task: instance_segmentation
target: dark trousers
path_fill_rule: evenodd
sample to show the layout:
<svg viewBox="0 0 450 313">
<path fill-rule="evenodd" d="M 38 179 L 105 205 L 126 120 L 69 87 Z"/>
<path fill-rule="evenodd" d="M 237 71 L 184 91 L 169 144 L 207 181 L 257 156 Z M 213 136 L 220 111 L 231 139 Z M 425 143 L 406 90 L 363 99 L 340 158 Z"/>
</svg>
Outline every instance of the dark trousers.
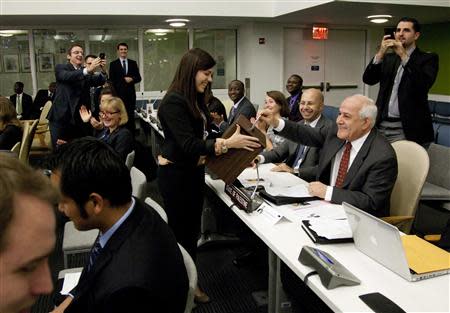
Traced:
<svg viewBox="0 0 450 313">
<path fill-rule="evenodd" d="M 194 260 L 196 259 L 197 241 L 200 233 L 201 219 L 205 191 L 204 172 L 204 167 L 183 167 L 170 164 L 158 167 L 158 179 L 159 189 L 164 202 L 164 208 L 168 216 L 168 224 L 174 232 L 178 243 L 184 247 Z"/>
</svg>

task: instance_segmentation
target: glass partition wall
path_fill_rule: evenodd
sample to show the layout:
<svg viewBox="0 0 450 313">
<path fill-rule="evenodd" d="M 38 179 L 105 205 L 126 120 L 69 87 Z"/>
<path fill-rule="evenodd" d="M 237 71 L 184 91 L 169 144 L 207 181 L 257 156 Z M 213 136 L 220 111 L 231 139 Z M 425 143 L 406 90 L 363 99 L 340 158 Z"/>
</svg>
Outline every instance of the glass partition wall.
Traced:
<svg viewBox="0 0 450 313">
<path fill-rule="evenodd" d="M 135 89 L 143 95 L 166 90 L 170 84 L 181 56 L 188 50 L 189 46 L 202 48 L 210 53 L 217 61 L 214 76 L 213 89 L 226 89 L 227 83 L 236 77 L 236 30 L 230 29 L 223 30 L 207 29 L 170 29 L 163 32 L 153 32 L 146 28 L 115 29 L 98 27 L 87 29 L 43 29 L 13 30 L 0 30 L 0 94 L 6 96 L 12 95 L 14 82 L 21 81 L 25 83 L 25 92 L 34 96 L 38 89 L 46 89 L 51 81 L 55 81 L 54 70 L 56 64 L 67 62 L 67 49 L 73 44 L 80 44 L 84 49 L 85 55 L 90 54 L 98 55 L 102 52 L 106 53 L 107 65 L 117 58 L 116 45 L 121 42 L 126 42 L 129 47 L 128 57 L 137 61 L 140 67 L 143 80 Z M 189 44 L 189 38 L 193 38 L 193 42 Z M 35 59 L 30 60 L 30 50 L 31 56 Z M 191 31 L 193 36 L 188 36 Z"/>
</svg>

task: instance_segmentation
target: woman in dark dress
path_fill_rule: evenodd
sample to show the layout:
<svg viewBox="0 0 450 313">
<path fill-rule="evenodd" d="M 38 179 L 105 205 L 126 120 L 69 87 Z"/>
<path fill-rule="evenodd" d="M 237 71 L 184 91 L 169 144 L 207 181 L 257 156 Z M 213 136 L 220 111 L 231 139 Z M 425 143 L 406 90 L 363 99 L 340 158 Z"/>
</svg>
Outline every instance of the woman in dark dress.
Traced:
<svg viewBox="0 0 450 313">
<path fill-rule="evenodd" d="M 233 136 L 225 140 L 221 138 L 207 139 L 208 111 L 205 102 L 204 91 L 208 84 L 212 82 L 213 68 L 216 64 L 213 58 L 205 51 L 195 48 L 185 53 L 179 64 L 174 78 L 158 110 L 158 116 L 164 132 L 165 139 L 161 147 L 161 154 L 159 158 L 158 179 L 160 191 L 164 201 L 164 206 L 168 216 L 169 224 L 174 232 L 178 242 L 187 250 L 194 260 L 196 256 L 196 244 L 200 230 L 201 216 L 205 187 L 204 174 L 204 163 L 206 155 L 218 155 L 227 152 L 229 148 L 243 148 L 251 150 L 260 146 L 257 139 L 253 137 L 241 135 L 239 127 Z M 208 302 L 209 298 L 197 287 L 195 294 L 195 300 L 201 303 Z"/>
<path fill-rule="evenodd" d="M 16 111 L 13 105 L 10 100 L 5 97 L 0 96 L 0 150 L 10 150 L 17 142 L 21 142 L 22 136 L 22 129 L 20 121 L 18 120 Z"/>
</svg>

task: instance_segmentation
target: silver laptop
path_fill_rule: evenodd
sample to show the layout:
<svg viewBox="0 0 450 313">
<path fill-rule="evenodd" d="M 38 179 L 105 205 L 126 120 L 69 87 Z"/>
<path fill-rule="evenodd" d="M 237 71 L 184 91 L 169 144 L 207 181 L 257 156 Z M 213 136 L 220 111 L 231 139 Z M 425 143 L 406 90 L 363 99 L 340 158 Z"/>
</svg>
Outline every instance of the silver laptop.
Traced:
<svg viewBox="0 0 450 313">
<path fill-rule="evenodd" d="M 357 208 L 343 201 L 343 207 L 347 215 L 349 223 L 353 233 L 353 237 L 356 248 L 392 271 L 409 281 L 417 281 L 442 275 L 448 274 L 450 271 L 449 269 L 419 274 L 415 273 L 408 265 L 406 256 L 400 235 L 400 233 L 396 227 L 389 224 L 372 215 Z"/>
</svg>

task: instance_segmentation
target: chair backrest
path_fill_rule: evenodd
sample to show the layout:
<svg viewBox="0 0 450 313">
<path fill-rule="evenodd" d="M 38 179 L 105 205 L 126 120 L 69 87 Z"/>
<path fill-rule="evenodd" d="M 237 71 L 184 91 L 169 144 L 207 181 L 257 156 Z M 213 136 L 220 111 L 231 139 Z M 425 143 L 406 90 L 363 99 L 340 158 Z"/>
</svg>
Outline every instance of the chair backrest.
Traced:
<svg viewBox="0 0 450 313">
<path fill-rule="evenodd" d="M 143 174 L 140 170 L 135 167 L 132 167 L 130 171 L 132 187 L 132 195 L 144 201 L 144 197 L 146 180 L 145 174 Z"/>
<path fill-rule="evenodd" d="M 18 142 L 11 148 L 11 152 L 15 153 L 18 157 L 20 151 L 21 143 L 22 142 Z"/>
<path fill-rule="evenodd" d="M 24 121 L 23 124 L 23 133 L 20 150 L 19 153 L 19 159 L 24 162 L 28 163 L 29 154 L 31 146 L 36 130 L 38 124 L 38 120 L 35 120 L 31 121 Z"/>
<path fill-rule="evenodd" d="M 432 143 L 429 148 L 428 152 L 430 160 L 430 167 L 428 175 L 426 181 L 430 183 L 450 190 L 450 147 L 445 146 Z"/>
<path fill-rule="evenodd" d="M 51 102 L 50 100 L 46 102 L 41 112 L 39 120 L 39 124 L 44 124 L 48 123 L 48 121 L 47 117 L 52 105 L 52 100 Z"/>
<path fill-rule="evenodd" d="M 168 222 L 168 218 L 166 213 L 164 209 L 155 201 L 152 198 L 148 197 L 145 199 L 145 203 L 146 203 L 154 209 L 161 217 L 167 224 Z"/>
<path fill-rule="evenodd" d="M 394 186 L 390 200 L 391 207 L 390 212 L 391 216 L 414 216 L 422 189 L 429 170 L 429 158 L 425 149 L 416 143 L 411 141 L 402 140 L 393 143 L 392 145 L 396 153 L 398 164 L 398 176 Z"/>
<path fill-rule="evenodd" d="M 135 156 L 135 152 L 134 150 L 127 155 L 125 163 L 129 170 L 131 170 L 132 167 L 134 163 Z"/>
<path fill-rule="evenodd" d="M 196 267 L 194 262 L 191 257 L 185 249 L 178 242 L 178 245 L 182 254 L 188 277 L 189 281 L 189 286 L 187 298 L 186 305 L 184 313 L 190 313 L 192 310 L 194 306 L 194 296 L 195 290 L 197 286 L 198 276 Z"/>
</svg>

